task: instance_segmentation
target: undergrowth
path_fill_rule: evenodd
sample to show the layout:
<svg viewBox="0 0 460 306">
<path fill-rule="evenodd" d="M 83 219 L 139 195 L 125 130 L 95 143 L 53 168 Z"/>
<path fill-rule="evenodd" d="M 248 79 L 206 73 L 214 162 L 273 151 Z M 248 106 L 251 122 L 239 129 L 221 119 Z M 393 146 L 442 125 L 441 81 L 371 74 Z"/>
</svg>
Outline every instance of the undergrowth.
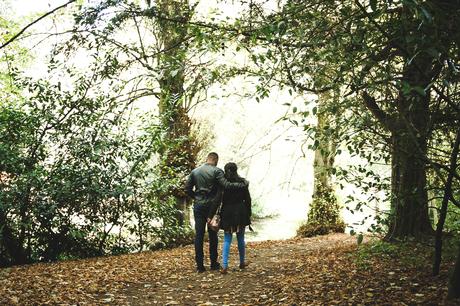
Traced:
<svg viewBox="0 0 460 306">
<path fill-rule="evenodd" d="M 394 261 L 405 267 L 412 269 L 420 269 L 432 264 L 434 256 L 434 240 L 432 239 L 426 242 L 408 241 L 387 242 L 382 240 L 372 240 L 367 243 L 360 244 L 355 252 L 350 254 L 354 259 L 357 266 L 362 269 L 368 269 L 378 260 L 385 260 Z M 458 242 L 460 237 L 456 236 L 452 236 L 450 237 L 446 237 L 443 242 L 443 253 L 442 257 L 444 262 L 453 262 L 457 256 Z"/>
</svg>

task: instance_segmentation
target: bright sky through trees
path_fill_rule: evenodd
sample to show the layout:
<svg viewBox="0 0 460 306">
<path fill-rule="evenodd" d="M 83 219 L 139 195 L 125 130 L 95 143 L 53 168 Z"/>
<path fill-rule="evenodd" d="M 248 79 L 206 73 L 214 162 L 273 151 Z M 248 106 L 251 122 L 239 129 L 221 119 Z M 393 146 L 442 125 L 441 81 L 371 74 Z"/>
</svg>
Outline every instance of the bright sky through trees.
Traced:
<svg viewBox="0 0 460 306">
<path fill-rule="evenodd" d="M 282 104 L 286 102 L 302 105 L 305 99 L 314 99 L 314 97 L 299 97 L 297 102 L 292 101 L 292 97 L 286 92 L 274 90 L 270 98 L 260 103 L 247 98 L 241 98 L 237 94 L 226 96 L 230 93 L 252 92 L 254 87 L 250 80 L 239 79 L 233 83 L 211 87 L 209 98 L 206 104 L 200 106 L 192 116 L 213 128 L 216 135 L 212 148 L 221 154 L 221 168 L 228 161 L 242 162 L 241 173 L 253 182 L 252 185 L 254 198 L 262 204 L 267 214 L 283 212 L 281 223 L 290 224 L 290 227 L 281 227 L 286 231 L 274 231 L 276 235 L 268 238 L 279 238 L 292 235 L 299 223 L 305 219 L 306 208 L 311 197 L 313 152 L 307 149 L 307 157 L 302 158 L 301 145 L 304 141 L 302 132 L 289 124 L 275 123 L 286 110 Z M 67 2 L 67 0 L 16 0 L 9 3 L 16 17 L 24 17 L 20 23 L 23 27 L 35 15 L 39 16 Z M 233 16 L 239 12 L 238 1 L 219 2 L 219 8 L 224 8 L 224 15 Z M 198 8 L 199 14 L 207 15 L 211 11 L 217 8 L 216 1 L 202 0 Z M 43 20 L 27 31 L 30 33 L 48 31 L 52 21 L 51 17 Z M 39 76 L 47 68 L 37 61 L 29 73 Z M 40 54 L 39 57 L 47 57 L 47 47 L 41 43 L 39 48 L 34 48 L 34 53 Z M 245 58 L 235 58 L 231 53 L 219 60 L 226 61 L 241 61 Z M 277 10 L 277 0 L 266 4 L 268 10 Z M 144 109 L 152 109 L 151 101 L 143 101 L 140 107 Z M 345 212 L 350 223 L 360 218 Z M 353 191 L 349 189 L 343 192 L 339 191 L 340 197 L 344 198 Z M 281 209 L 288 202 L 291 209 Z M 84 0 L 93 4 L 98 0 Z M 80 54 L 83 63 L 85 55 Z M 50 32 L 58 31 L 53 27 Z"/>
<path fill-rule="evenodd" d="M 67 1 L 63 0 L 14 0 L 16 1 L 11 1 L 11 5 L 13 9 L 15 15 L 20 16 L 24 16 L 35 13 L 49 10 L 54 8 L 65 3 Z"/>
</svg>

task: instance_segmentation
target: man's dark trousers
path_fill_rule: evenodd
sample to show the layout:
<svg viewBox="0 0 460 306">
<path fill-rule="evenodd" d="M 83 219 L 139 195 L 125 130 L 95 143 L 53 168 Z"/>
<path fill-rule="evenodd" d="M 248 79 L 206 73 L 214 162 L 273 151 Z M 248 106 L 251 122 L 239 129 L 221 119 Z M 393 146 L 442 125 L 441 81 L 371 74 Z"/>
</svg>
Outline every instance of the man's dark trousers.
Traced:
<svg viewBox="0 0 460 306">
<path fill-rule="evenodd" d="M 203 248 L 205 231 L 209 210 L 210 209 L 209 205 L 203 204 L 194 204 L 193 211 L 194 211 L 195 229 L 196 233 L 195 240 L 195 258 L 198 269 L 204 269 L 204 255 Z M 218 266 L 217 257 L 218 259 L 218 254 L 217 250 L 218 246 L 218 239 L 217 232 L 212 230 L 208 229 L 209 243 L 209 250 L 211 263 L 211 267 L 215 267 Z"/>
</svg>

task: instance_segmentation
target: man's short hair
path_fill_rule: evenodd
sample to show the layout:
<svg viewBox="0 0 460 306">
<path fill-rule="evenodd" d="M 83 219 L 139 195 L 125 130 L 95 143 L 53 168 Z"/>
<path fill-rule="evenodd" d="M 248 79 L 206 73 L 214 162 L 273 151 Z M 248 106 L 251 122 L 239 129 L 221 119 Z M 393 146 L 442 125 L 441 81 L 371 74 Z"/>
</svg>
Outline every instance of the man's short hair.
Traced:
<svg viewBox="0 0 460 306">
<path fill-rule="evenodd" d="M 209 160 L 218 161 L 219 157 L 217 153 L 213 152 L 212 152 L 208 154 L 207 159 Z"/>
</svg>

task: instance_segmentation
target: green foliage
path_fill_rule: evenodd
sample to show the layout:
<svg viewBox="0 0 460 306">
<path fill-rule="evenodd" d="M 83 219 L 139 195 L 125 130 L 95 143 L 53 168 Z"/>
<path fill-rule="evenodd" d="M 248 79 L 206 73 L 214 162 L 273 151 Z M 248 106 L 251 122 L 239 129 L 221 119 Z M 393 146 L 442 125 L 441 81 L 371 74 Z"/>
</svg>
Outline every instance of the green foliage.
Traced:
<svg viewBox="0 0 460 306">
<path fill-rule="evenodd" d="M 459 38 L 454 26 L 459 11 L 439 2 L 345 1 L 285 1 L 277 11 L 266 12 L 261 5 L 251 3 L 248 10 L 230 26 L 225 20 L 215 26 L 199 22 L 190 23 L 193 6 L 188 7 L 185 2 L 150 3 L 146 10 L 137 1 L 106 0 L 75 13 L 75 27 L 66 43 L 56 45 L 49 62 L 50 81 L 22 78 L 12 67 L 27 58 L 19 47 L 2 55 L 0 126 L 0 264 L 87 256 L 141 250 L 148 246 L 167 245 L 188 236 L 188 229 L 177 225 L 177 221 L 186 210 L 180 208 L 183 178 L 192 167 L 199 150 L 187 113 L 200 99 L 200 92 L 215 82 L 222 81 L 242 71 L 259 79 L 254 87 L 257 101 L 267 97 L 272 86 L 288 87 L 291 94 L 336 92 L 336 98 L 321 106 L 292 107 L 291 123 L 303 127 L 311 149 L 321 149 L 321 137 L 312 137 L 318 132 L 326 138 L 334 138 L 343 150 L 366 162 L 343 169 L 327 169 L 340 180 L 354 184 L 371 196 L 366 202 L 350 196 L 345 202 L 351 212 L 363 211 L 363 207 L 377 200 L 374 194 L 383 190 L 386 196 L 384 202 L 394 204 L 407 199 L 390 188 L 414 181 L 408 177 L 383 175 L 371 167 L 382 163 L 397 170 L 406 169 L 397 157 L 403 155 L 404 161 L 421 160 L 422 169 L 429 168 L 429 186 L 416 186 L 416 190 L 435 190 L 434 197 L 440 197 L 443 183 L 434 178 L 448 161 L 452 132 L 458 125 Z M 312 203 L 307 224 L 298 230 L 300 235 L 310 235 L 342 230 L 344 226 L 339 214 L 340 206 L 332 191 L 320 185 Z M 253 62 L 247 67 L 208 66 L 201 58 L 214 59 L 223 49 L 235 44 L 236 52 L 244 51 Z M 134 123 L 133 102 L 145 97 L 158 99 L 161 116 Z M 320 132 L 306 122 L 309 115 L 330 114 L 334 120 Z M 72 65 L 72 55 L 83 49 L 88 55 L 84 74 Z M 385 212 L 377 217 L 377 230 L 387 230 L 389 223 Z M 456 231 L 458 224 L 454 208 L 448 218 L 447 228 Z M 408 149 L 395 151 L 397 136 L 409 144 Z M 18 28 L 4 18 L 0 18 L 0 27 Z M 59 72 L 70 78 L 70 84 L 61 84 Z M 2 40 L 8 39 L 12 33 L 1 32 Z M 457 196 L 459 187 L 457 181 L 453 186 Z M 408 151 L 414 151 L 414 155 L 404 155 Z"/>
<path fill-rule="evenodd" d="M 383 259 L 393 260 L 397 260 L 407 267 L 417 269 L 421 267 L 426 267 L 426 263 L 432 261 L 433 254 L 433 250 L 430 244 L 420 243 L 414 241 L 394 242 L 388 242 L 378 239 L 372 239 L 370 242 L 362 244 L 358 247 L 357 251 L 351 255 L 355 260 L 359 268 L 366 269 L 373 265 L 375 261 L 379 261 Z M 443 250 L 443 258 L 447 261 L 454 261 L 456 257 L 458 248 L 458 236 L 453 235 L 445 238 Z"/>
<path fill-rule="evenodd" d="M 164 178 L 154 162 L 155 153 L 162 145 L 162 127 L 154 123 L 156 119 L 150 115 L 140 122 L 130 106 L 131 101 L 120 103 L 106 94 L 84 77 L 79 78 L 73 91 L 63 91 L 60 84 L 16 76 L 16 86 L 25 90 L 23 102 L 3 102 L 0 106 L 0 175 L 0 218 L 2 226 L 0 230 L 0 265 L 67 258 L 76 258 L 107 254 L 114 254 L 143 249 L 160 242 L 165 245 L 177 242 L 173 236 L 181 237 L 190 231 L 183 228 L 167 228 L 173 215 L 177 213 L 173 200 L 165 191 L 172 185 L 178 186 L 181 180 Z"/>
<path fill-rule="evenodd" d="M 332 233 L 344 233 L 345 231 L 345 227 L 346 227 L 345 223 L 327 224 L 326 225 L 318 223 L 313 222 L 311 223 L 308 222 L 303 224 L 297 229 L 297 234 L 295 234 L 299 237 L 312 237 L 322 235 L 326 235 Z"/>
<path fill-rule="evenodd" d="M 187 206 L 191 203 L 183 201 L 186 197 L 183 186 L 184 177 L 195 167 L 198 155 L 206 144 L 197 123 L 191 120 L 188 113 L 196 104 L 206 99 L 206 90 L 210 85 L 223 79 L 228 70 L 221 65 L 205 62 L 201 58 L 213 57 L 213 52 L 221 52 L 222 46 L 213 36 L 211 30 L 189 23 L 196 7 L 187 1 L 163 1 L 152 3 L 147 8 L 138 1 L 114 0 L 105 0 L 92 7 L 88 7 L 75 15 L 75 33 L 70 40 L 56 47 L 55 54 L 70 57 L 82 49 L 92 55 L 89 65 L 100 71 L 100 77 L 106 81 L 117 83 L 125 88 L 125 93 L 137 97 L 151 97 L 158 107 L 159 138 L 155 149 L 158 155 L 155 169 L 166 183 L 160 188 L 154 187 L 157 201 L 167 202 L 171 196 L 176 197 L 176 219 L 168 221 L 170 226 L 187 223 Z M 131 75 L 134 77 L 120 81 L 116 77 L 123 74 Z M 138 35 L 125 35 L 126 31 Z"/>
<path fill-rule="evenodd" d="M 80 5 L 74 16 L 75 28 L 69 39 L 54 45 L 48 65 L 51 81 L 37 80 L 21 77 L 17 71 L 6 73 L 15 84 L 14 89 L 24 94 L 13 102 L 13 86 L 3 98 L 5 107 L 2 111 L 2 130 L 6 131 L 0 145 L 5 182 L 2 186 L 0 219 L 5 225 L 0 231 L 0 265 L 26 262 L 122 253 L 145 249 L 171 246 L 190 242 L 191 232 L 188 226 L 187 203 L 179 200 L 184 199 L 183 186 L 184 178 L 195 165 L 196 156 L 206 143 L 186 113 L 209 85 L 223 78 L 225 71 L 216 66 L 211 68 L 195 61 L 210 50 L 220 50 L 221 46 L 201 27 L 166 21 L 164 17 L 189 19 L 192 6 L 165 1 L 145 9 L 136 2 L 121 0 L 107 0 L 88 6 Z M 147 115 L 140 117 L 134 105 L 140 99 L 147 97 L 158 99 L 159 116 Z M 74 55 L 81 51 L 86 52 L 86 62 L 76 65 Z M 128 28 L 140 36 L 122 35 Z M 158 43 L 151 43 L 151 39 L 159 39 Z"/>
<path fill-rule="evenodd" d="M 333 232 L 343 233 L 345 230 L 345 224 L 341 218 L 340 213 L 341 208 L 331 187 L 324 186 L 320 183 L 318 183 L 316 192 L 313 196 L 313 200 L 309 210 L 307 222 L 299 227 L 297 231 L 297 236 L 308 237 L 327 234 Z"/>
<path fill-rule="evenodd" d="M 149 249 L 152 250 L 167 248 L 170 248 L 192 244 L 193 244 L 195 237 L 195 231 L 191 227 L 185 226 L 174 226 L 170 227 L 162 227 L 161 232 L 157 232 L 157 239 L 150 244 Z"/>
<path fill-rule="evenodd" d="M 399 254 L 400 248 L 397 244 L 393 244 L 379 240 L 374 240 L 369 243 L 361 245 L 357 250 L 356 253 L 352 254 L 355 260 L 358 267 L 362 269 L 367 269 L 373 264 L 372 260 L 375 258 L 399 258 L 400 252 Z"/>
<path fill-rule="evenodd" d="M 460 208 L 452 204 L 449 204 L 446 217 L 444 228 L 444 232 L 452 235 L 456 235 L 460 234 Z M 436 213 L 436 217 L 438 217 L 439 212 L 441 205 L 443 193 L 442 185 L 438 187 L 440 188 L 435 192 L 434 190 L 432 194 L 436 194 L 438 196 L 433 202 L 433 208 L 431 212 Z M 454 198 L 458 198 L 458 194 L 454 194 Z M 438 220 L 434 216 L 435 224 Z"/>
<path fill-rule="evenodd" d="M 264 80 L 277 79 L 279 84 L 292 87 L 294 92 L 320 94 L 330 91 L 340 91 L 339 99 L 328 106 L 327 112 L 336 117 L 335 125 L 342 127 L 336 139 L 341 146 L 340 150 L 347 150 L 351 156 L 363 159 L 363 165 L 342 171 L 338 175 L 342 181 L 355 184 L 370 196 L 368 203 L 382 203 L 387 206 L 377 221 L 383 221 L 382 226 L 377 226 L 381 231 L 396 226 L 399 230 L 390 232 L 400 236 L 415 235 L 419 232 L 430 232 L 430 225 L 427 217 L 426 190 L 436 186 L 426 186 L 424 178 L 426 168 L 442 177 L 447 174 L 432 165 L 448 165 L 452 134 L 458 126 L 458 90 L 459 36 L 452 26 L 460 17 L 458 3 L 403 1 L 343 1 L 339 4 L 334 1 L 287 1 L 275 12 L 264 10 L 262 5 L 252 4 L 247 6 L 246 15 L 237 24 L 242 29 L 253 29 L 251 39 L 241 38 L 241 47 L 250 50 L 257 75 L 261 75 L 261 88 L 268 90 Z M 318 139 L 313 139 L 311 125 L 304 125 L 310 148 L 315 149 L 319 147 Z M 300 125 L 305 117 L 311 115 L 311 109 L 295 112 L 301 116 L 290 119 L 293 124 Z M 388 175 L 371 171 L 375 164 L 386 164 Z M 382 191 L 386 194 L 383 200 L 377 199 L 374 195 Z M 353 199 L 349 204 L 362 205 L 362 200 Z M 275 25 L 280 23 L 282 31 L 275 31 Z M 418 220 L 409 220 L 414 216 L 423 216 Z M 421 210 L 416 213 L 404 213 L 416 209 Z M 423 226 L 411 226 L 423 221 Z M 438 146 L 437 141 L 447 142 Z M 387 213 L 391 205 L 392 214 Z M 414 206 L 410 210 L 404 206 Z"/>
<path fill-rule="evenodd" d="M 326 224 L 337 224 L 341 222 L 340 211 L 341 208 L 333 191 L 331 187 L 325 186 L 318 182 L 317 186 L 317 190 L 313 196 L 313 200 L 308 214 L 308 218 L 309 222 L 315 223 Z"/>
</svg>

